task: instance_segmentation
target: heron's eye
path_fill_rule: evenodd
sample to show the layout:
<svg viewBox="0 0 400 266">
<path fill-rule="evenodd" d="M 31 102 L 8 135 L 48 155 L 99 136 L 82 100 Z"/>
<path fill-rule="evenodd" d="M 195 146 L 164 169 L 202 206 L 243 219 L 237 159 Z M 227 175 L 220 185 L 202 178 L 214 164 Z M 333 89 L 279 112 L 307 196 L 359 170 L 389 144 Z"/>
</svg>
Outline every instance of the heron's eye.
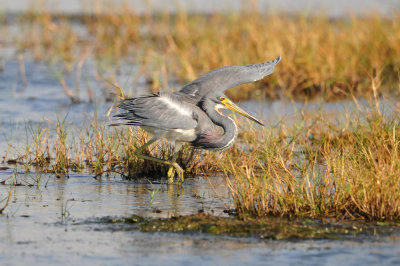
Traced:
<svg viewBox="0 0 400 266">
<path fill-rule="evenodd" d="M 223 97 L 220 97 L 220 100 L 221 102 L 225 100 L 227 98 Z"/>
</svg>

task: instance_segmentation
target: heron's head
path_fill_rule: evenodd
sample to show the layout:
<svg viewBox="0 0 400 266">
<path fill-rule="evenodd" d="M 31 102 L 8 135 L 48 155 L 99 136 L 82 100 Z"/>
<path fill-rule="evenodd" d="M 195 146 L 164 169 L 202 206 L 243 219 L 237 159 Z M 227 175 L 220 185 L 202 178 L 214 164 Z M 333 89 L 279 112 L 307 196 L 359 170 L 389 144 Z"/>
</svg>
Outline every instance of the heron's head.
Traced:
<svg viewBox="0 0 400 266">
<path fill-rule="evenodd" d="M 214 109 L 221 114 L 222 114 L 220 111 L 221 108 L 225 108 L 233 111 L 238 113 L 251 120 L 263 126 L 265 126 L 262 122 L 246 112 L 246 111 L 241 108 L 234 103 L 228 98 L 223 94 L 219 95 L 216 95 L 214 98 L 213 96 L 215 104 Z"/>
</svg>

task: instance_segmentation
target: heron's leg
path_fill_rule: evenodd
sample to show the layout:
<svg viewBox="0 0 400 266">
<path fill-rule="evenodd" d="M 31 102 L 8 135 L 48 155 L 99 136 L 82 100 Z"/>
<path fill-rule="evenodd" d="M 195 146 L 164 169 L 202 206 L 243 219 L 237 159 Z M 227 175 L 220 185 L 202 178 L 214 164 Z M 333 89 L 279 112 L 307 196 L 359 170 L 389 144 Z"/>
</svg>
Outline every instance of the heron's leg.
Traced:
<svg viewBox="0 0 400 266">
<path fill-rule="evenodd" d="M 141 155 L 141 152 L 157 140 L 157 139 L 153 137 L 154 138 L 152 138 L 147 142 L 143 145 L 135 150 L 134 154 L 139 157 L 141 157 L 138 155 Z"/>
<path fill-rule="evenodd" d="M 152 138 L 146 143 L 142 146 L 137 149 L 134 153 L 137 157 L 148 160 L 164 164 L 169 165 L 170 165 L 170 169 L 172 167 L 174 167 L 177 172 L 178 172 L 179 180 L 182 180 L 183 183 L 183 174 L 184 172 L 182 168 L 174 161 L 172 161 L 172 162 L 161 159 L 158 158 L 145 155 L 142 154 L 142 151 L 157 140 L 156 138 Z M 172 174 L 172 179 L 168 176 L 170 182 L 172 183 L 173 181 L 173 176 Z"/>
<path fill-rule="evenodd" d="M 171 165 L 169 168 L 168 173 L 167 175 L 169 180 L 173 180 L 173 178 L 175 174 L 175 170 L 177 171 L 178 175 L 178 182 L 180 183 L 184 181 L 183 174 L 184 172 L 182 168 L 180 167 L 179 166 L 180 170 L 175 167 Z M 177 141 L 175 142 L 174 153 L 171 159 L 171 162 L 176 164 L 179 165 L 176 162 L 179 152 L 182 146 L 182 142 L 177 142 Z"/>
<path fill-rule="evenodd" d="M 174 167 L 176 166 L 170 165 L 167 175 L 169 180 L 172 181 L 174 177 L 175 173 L 176 169 L 177 170 L 178 174 L 178 180 L 183 182 L 183 177 L 180 176 L 184 174 L 183 173 L 183 169 L 181 167 L 178 167 L 182 169 L 179 170 Z M 171 163 L 173 163 L 177 164 L 176 161 L 177 157 L 179 153 L 180 152 L 175 152 L 172 158 Z"/>
</svg>

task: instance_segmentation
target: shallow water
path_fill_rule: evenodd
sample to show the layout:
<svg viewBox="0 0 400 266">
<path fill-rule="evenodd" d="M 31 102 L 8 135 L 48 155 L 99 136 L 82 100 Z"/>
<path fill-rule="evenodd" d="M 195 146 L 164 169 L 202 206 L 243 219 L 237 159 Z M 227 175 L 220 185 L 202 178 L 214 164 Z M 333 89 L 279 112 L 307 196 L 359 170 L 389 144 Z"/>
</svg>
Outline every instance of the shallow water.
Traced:
<svg viewBox="0 0 400 266">
<path fill-rule="evenodd" d="M 395 0 L 354 0 L 350 1 L 342 0 L 333 1 L 325 0 L 298 0 L 294 1 L 286 0 L 277 1 L 271 0 L 258 0 L 253 2 L 242 0 L 223 0 L 219 1 L 205 0 L 193 0 L 189 1 L 181 0 L 154 0 L 150 1 L 130 0 L 117 0 L 112 3 L 128 3 L 138 12 L 143 13 L 151 11 L 165 11 L 176 12 L 181 9 L 185 9 L 189 12 L 213 12 L 217 11 L 222 12 L 236 11 L 256 5 L 260 11 L 300 12 L 313 14 L 322 12 L 331 16 L 338 16 L 352 14 L 360 14 L 372 12 L 388 15 L 394 10 L 399 10 L 400 4 Z M 76 14 L 97 12 L 100 10 L 104 12 L 108 9 L 100 9 L 98 5 L 91 5 L 91 1 L 86 1 L 72 0 L 68 1 L 60 0 L 45 2 L 47 8 L 52 11 Z M 3 0 L 0 10 L 5 10 L 9 12 L 26 12 L 28 8 L 32 8 L 33 0 L 21 0 L 17 1 L 7 0 Z"/>
<path fill-rule="evenodd" d="M 2 265 L 31 263 L 64 264 L 78 263 L 107 265 L 112 264 L 138 264 L 142 265 L 169 264 L 173 265 L 210 263 L 216 265 L 232 265 L 253 264 L 257 265 L 278 264 L 336 265 L 341 262 L 350 265 L 373 263 L 396 264 L 400 262 L 400 244 L 398 235 L 384 236 L 364 236 L 342 241 L 338 240 L 276 241 L 270 240 L 262 241 L 250 238 L 235 238 L 200 234 L 146 233 L 134 230 L 127 230 L 119 224 L 102 224 L 97 221 L 105 217 L 123 217 L 135 214 L 151 217 L 164 217 L 193 214 L 200 210 L 217 215 L 227 215 L 222 211 L 231 204 L 228 191 L 221 177 L 216 176 L 210 178 L 221 199 L 216 198 L 207 181 L 199 177 L 186 180 L 182 190 L 166 184 L 151 184 L 145 181 L 141 182 L 124 181 L 119 178 L 111 178 L 98 181 L 86 175 L 73 175 L 68 178 L 64 177 L 56 178 L 50 175 L 42 175 L 40 187 L 17 186 L 5 214 L 0 216 L 0 257 Z M 18 180 L 25 184 L 31 182 L 35 175 L 18 174 Z M 0 171 L 0 181 L 12 175 L 12 171 Z M 8 185 L 0 185 L 0 195 L 6 195 L 9 189 Z M 151 193 L 153 189 L 158 189 L 151 204 Z M 50 179 L 46 187 L 43 185 Z"/>
</svg>

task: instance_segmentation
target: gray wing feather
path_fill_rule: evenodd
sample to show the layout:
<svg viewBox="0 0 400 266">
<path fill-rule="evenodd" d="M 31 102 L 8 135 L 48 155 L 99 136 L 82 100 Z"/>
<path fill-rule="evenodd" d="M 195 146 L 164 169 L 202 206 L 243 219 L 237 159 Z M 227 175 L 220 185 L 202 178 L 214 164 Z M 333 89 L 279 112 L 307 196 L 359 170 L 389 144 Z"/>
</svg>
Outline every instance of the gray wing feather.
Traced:
<svg viewBox="0 0 400 266">
<path fill-rule="evenodd" d="M 231 66 L 219 68 L 206 73 L 183 87 L 179 92 L 198 98 L 202 97 L 211 91 L 224 91 L 230 88 L 246 83 L 257 81 L 274 72 L 274 67 L 280 62 L 281 58 L 280 56 L 274 60 L 268 62 L 257 64 L 238 66 Z"/>
<path fill-rule="evenodd" d="M 191 129 L 196 127 L 197 123 L 193 112 L 189 106 L 185 106 L 170 95 L 163 95 L 156 94 L 152 95 L 126 99 L 119 102 L 118 107 L 126 111 L 126 112 L 114 116 L 126 121 L 120 124 L 142 126 L 149 126 L 162 129 Z"/>
</svg>

